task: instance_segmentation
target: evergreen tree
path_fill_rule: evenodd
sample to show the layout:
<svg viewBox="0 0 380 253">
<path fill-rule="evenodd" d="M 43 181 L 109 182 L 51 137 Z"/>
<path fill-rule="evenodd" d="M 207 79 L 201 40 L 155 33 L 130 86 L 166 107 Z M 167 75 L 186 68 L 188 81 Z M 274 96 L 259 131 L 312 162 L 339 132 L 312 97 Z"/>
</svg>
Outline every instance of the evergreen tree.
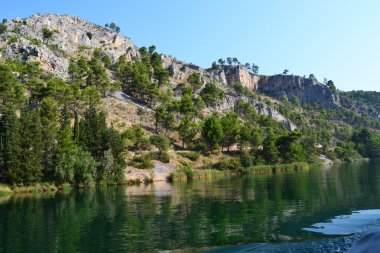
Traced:
<svg viewBox="0 0 380 253">
<path fill-rule="evenodd" d="M 106 120 L 104 112 L 97 113 L 95 106 L 91 106 L 88 110 L 85 111 L 84 116 L 80 122 L 80 134 L 79 138 L 80 144 L 84 150 L 90 152 L 94 158 L 98 161 L 103 157 L 105 151 L 109 149 L 109 145 L 107 142 L 107 129 Z"/>
<path fill-rule="evenodd" d="M 42 101 L 41 110 L 41 118 L 43 150 L 43 156 L 44 172 L 45 178 L 49 179 L 53 179 L 54 154 L 55 156 L 58 134 L 58 116 L 59 116 L 57 103 L 51 98 L 47 98 Z"/>
<path fill-rule="evenodd" d="M 221 118 L 221 122 L 223 130 L 224 135 L 222 140 L 223 144 L 222 146 L 227 146 L 227 150 L 229 151 L 231 145 L 235 144 L 238 141 L 239 137 L 240 127 L 240 123 L 238 117 L 235 113 L 231 112 L 233 113 L 228 113 Z"/>
<path fill-rule="evenodd" d="M 27 184 L 37 182 L 39 182 L 43 175 L 43 153 L 44 145 L 42 137 L 42 128 L 41 124 L 40 111 L 37 109 L 32 109 L 26 108 L 22 110 L 20 118 L 20 145 L 21 151 L 19 169 L 21 173 L 18 178 L 21 182 Z"/>
<path fill-rule="evenodd" d="M 217 114 L 213 114 L 213 115 L 205 119 L 202 129 L 202 136 L 209 149 L 212 154 L 213 150 L 217 148 L 219 143 L 223 137 L 223 128 L 220 122 L 220 120 Z"/>
<path fill-rule="evenodd" d="M 299 131 L 295 131 L 282 136 L 277 140 L 277 144 L 278 148 L 281 158 L 284 163 L 289 163 L 296 162 L 305 161 L 305 154 L 302 146 L 300 142 L 301 138 L 301 135 Z"/>
<path fill-rule="evenodd" d="M 55 156 L 56 161 L 54 175 L 56 181 L 60 183 L 69 182 L 74 184 L 74 177 L 75 173 L 73 164 L 74 158 L 78 151 L 77 147 L 74 142 L 72 138 L 72 134 L 70 124 L 70 113 L 68 108 L 66 105 L 62 108 L 61 115 L 61 122 L 59 131 L 58 135 L 58 139 L 56 157 Z"/>
<path fill-rule="evenodd" d="M 277 139 L 272 130 L 270 129 L 268 134 L 266 138 L 263 143 L 263 149 L 262 154 L 264 159 L 270 164 L 276 164 L 279 160 L 279 154 L 277 149 L 276 142 Z"/>
<path fill-rule="evenodd" d="M 182 141 L 182 146 L 184 149 L 185 143 L 187 144 L 192 141 L 195 137 L 198 131 L 198 129 L 197 124 L 188 117 L 185 117 L 180 123 L 178 127 L 177 128 L 178 133 Z"/>
<path fill-rule="evenodd" d="M 79 120 L 78 111 L 77 108 L 74 112 L 74 124 L 73 135 L 75 143 L 78 144 L 79 142 L 80 131 L 79 124 Z"/>
<path fill-rule="evenodd" d="M 16 183 L 22 182 L 23 174 L 21 170 L 20 163 L 21 150 L 20 141 L 20 125 L 19 120 L 16 115 L 16 112 L 14 108 L 7 108 L 4 112 L 1 118 L 1 135 L 2 153 L 3 163 L 1 167 L 2 171 L 1 175 L 11 184 Z"/>
</svg>

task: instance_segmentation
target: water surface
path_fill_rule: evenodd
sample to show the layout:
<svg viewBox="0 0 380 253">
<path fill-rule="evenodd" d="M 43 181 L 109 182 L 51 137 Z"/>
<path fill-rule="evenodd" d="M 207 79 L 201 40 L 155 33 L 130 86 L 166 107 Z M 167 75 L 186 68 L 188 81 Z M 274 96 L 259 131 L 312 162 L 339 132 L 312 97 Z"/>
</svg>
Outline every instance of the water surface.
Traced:
<svg viewBox="0 0 380 253">
<path fill-rule="evenodd" d="M 208 249 L 256 243 L 269 243 L 278 249 L 294 245 L 320 245 L 325 242 L 336 244 L 349 238 L 341 235 L 357 232 L 355 224 L 348 222 L 350 228 L 340 232 L 328 233 L 337 227 L 334 219 L 352 217 L 357 220 L 359 214 L 367 218 L 375 213 L 368 227 L 376 228 L 376 209 L 380 209 L 380 162 L 373 161 L 327 168 L 313 168 L 307 172 L 301 172 L 267 175 L 219 178 L 213 180 L 171 184 L 163 183 L 125 187 L 97 189 L 47 195 L 18 195 L 8 198 L 0 197 L 0 252 L 155 252 L 168 250 L 178 252 L 197 252 Z M 361 230 L 367 228 L 360 223 Z"/>
</svg>

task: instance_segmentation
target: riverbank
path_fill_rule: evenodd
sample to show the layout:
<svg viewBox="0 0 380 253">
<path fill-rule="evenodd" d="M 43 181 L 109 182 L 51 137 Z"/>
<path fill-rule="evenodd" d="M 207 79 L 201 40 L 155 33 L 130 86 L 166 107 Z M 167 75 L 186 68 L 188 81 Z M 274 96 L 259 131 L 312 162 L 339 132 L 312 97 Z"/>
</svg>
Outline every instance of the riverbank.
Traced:
<svg viewBox="0 0 380 253">
<path fill-rule="evenodd" d="M 131 168 L 127 168 L 125 185 L 131 185 L 144 183 L 161 182 L 169 181 L 172 182 L 184 182 L 192 180 L 198 180 L 229 176 L 233 175 L 252 174 L 266 174 L 287 172 L 294 171 L 305 171 L 309 170 L 309 164 L 302 162 L 289 164 L 263 165 L 253 166 L 246 168 L 241 168 L 237 170 L 198 169 L 195 169 L 188 165 L 186 166 L 171 163 L 167 164 L 160 162 L 155 162 L 153 170 L 143 170 Z M 3 184 L 0 184 L 0 195 L 6 195 L 14 193 L 37 193 L 46 192 L 69 191 L 75 188 L 75 187 L 69 184 L 57 185 L 50 183 L 40 183 L 29 186 L 11 186 Z"/>
<path fill-rule="evenodd" d="M 182 182 L 192 180 L 213 178 L 216 177 L 235 175 L 250 174 L 266 174 L 286 172 L 295 171 L 305 171 L 309 170 L 309 164 L 304 162 L 299 162 L 297 163 L 285 164 L 267 165 L 263 165 L 253 166 L 246 168 L 241 169 L 234 171 L 230 170 L 226 170 L 204 169 L 205 170 L 194 169 L 190 167 L 182 167 L 169 175 L 169 180 L 173 182 Z"/>
</svg>

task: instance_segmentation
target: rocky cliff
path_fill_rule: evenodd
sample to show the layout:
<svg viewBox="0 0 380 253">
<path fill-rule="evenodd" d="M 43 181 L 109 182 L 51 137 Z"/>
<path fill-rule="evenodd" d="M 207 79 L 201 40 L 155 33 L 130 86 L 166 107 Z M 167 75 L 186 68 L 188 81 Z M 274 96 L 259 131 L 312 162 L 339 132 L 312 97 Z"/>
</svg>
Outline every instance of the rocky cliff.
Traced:
<svg viewBox="0 0 380 253">
<path fill-rule="evenodd" d="M 98 48 L 102 49 L 105 54 L 109 55 L 114 62 L 118 59 L 120 55 L 125 55 L 131 60 L 133 56 L 138 56 L 138 49 L 128 38 L 99 26 L 86 21 L 77 17 L 66 15 L 44 14 L 37 14 L 24 19 L 17 18 L 7 22 L 7 31 L 1 35 L 0 42 L 0 48 L 2 48 L 2 56 L 23 61 L 36 61 L 40 62 L 43 68 L 60 77 L 67 77 L 68 73 L 69 59 L 82 55 L 86 56 L 91 54 L 93 49 Z M 44 27 L 54 32 L 52 38 L 48 39 L 44 39 L 43 32 Z"/>
<path fill-rule="evenodd" d="M 310 105 L 314 103 L 330 108 L 336 108 L 340 106 L 340 97 L 334 92 L 325 85 L 320 83 L 314 79 L 291 75 L 275 75 L 273 76 L 264 76 L 260 78 L 257 89 L 258 91 L 270 96 L 280 99 L 284 97 L 290 101 L 295 97 L 296 97 L 300 100 L 301 104 L 305 104 Z"/>
</svg>

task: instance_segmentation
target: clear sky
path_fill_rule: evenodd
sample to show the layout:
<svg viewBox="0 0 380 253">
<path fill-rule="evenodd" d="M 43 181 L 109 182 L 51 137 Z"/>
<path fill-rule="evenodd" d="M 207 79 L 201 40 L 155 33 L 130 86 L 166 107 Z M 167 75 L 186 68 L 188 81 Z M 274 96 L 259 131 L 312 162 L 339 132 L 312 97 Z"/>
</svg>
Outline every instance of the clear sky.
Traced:
<svg viewBox="0 0 380 253">
<path fill-rule="evenodd" d="M 380 1 L 375 0 L 259 0 L 91 0 L 5 0 L 1 3 L 0 18 L 26 17 L 36 13 L 72 14 L 101 25 L 112 22 L 121 27 L 121 33 L 131 38 L 137 46 L 156 45 L 157 51 L 172 55 L 179 59 L 208 68 L 217 58 L 236 57 L 243 63 L 247 62 L 259 65 L 261 74 L 277 74 L 288 68 L 291 74 L 306 75 L 313 73 L 321 82 L 325 78 L 333 80 L 340 90 L 380 90 L 380 82 L 378 77 L 380 70 Z"/>
</svg>

